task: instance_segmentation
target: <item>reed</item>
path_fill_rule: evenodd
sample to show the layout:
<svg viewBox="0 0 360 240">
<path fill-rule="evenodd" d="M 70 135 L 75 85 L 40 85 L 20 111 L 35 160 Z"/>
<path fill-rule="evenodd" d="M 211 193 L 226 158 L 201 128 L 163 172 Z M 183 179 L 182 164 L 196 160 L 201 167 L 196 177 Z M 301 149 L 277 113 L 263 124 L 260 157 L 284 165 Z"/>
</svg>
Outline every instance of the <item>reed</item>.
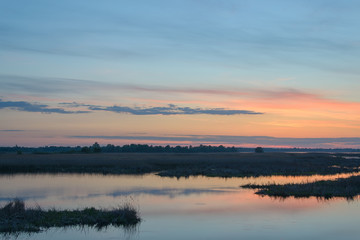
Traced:
<svg viewBox="0 0 360 240">
<path fill-rule="evenodd" d="M 25 204 L 24 201 L 18 199 L 14 199 L 1 208 L 0 209 L 0 232 L 3 233 L 34 232 L 39 232 L 54 227 L 69 227 L 73 226 L 88 227 L 93 227 L 97 229 L 101 229 L 110 226 L 120 227 L 118 226 L 130 227 L 135 225 L 141 221 L 137 210 L 129 203 L 123 205 L 123 206 L 109 210 L 91 208 L 87 208 L 80 210 L 56 210 L 55 208 L 48 210 L 44 210 L 39 207 L 35 208 L 25 208 Z"/>
<path fill-rule="evenodd" d="M 178 177 L 184 177 L 198 175 L 224 177 L 229 177 L 283 175 L 308 175 L 319 174 L 324 175 L 329 174 L 358 172 L 360 165 L 360 159 L 345 159 L 342 155 L 338 155 L 323 153 L 263 153 L 261 154 L 251 153 L 145 153 L 102 153 L 98 154 L 50 154 L 44 155 L 24 154 L 20 155 L 12 154 L 4 154 L 0 155 L 0 174 L 29 173 L 89 173 L 112 174 L 137 174 L 156 173 L 161 176 Z"/>
<path fill-rule="evenodd" d="M 321 198 L 328 199 L 336 197 L 340 197 L 345 198 L 350 200 L 355 198 L 356 196 L 360 195 L 360 176 L 354 176 L 347 178 L 340 178 L 336 180 L 324 180 L 311 183 L 291 184 L 279 185 L 281 184 L 257 185 L 251 184 L 240 186 L 244 188 L 257 189 L 256 194 L 282 198 L 293 197 L 299 198 L 316 197 Z"/>
</svg>

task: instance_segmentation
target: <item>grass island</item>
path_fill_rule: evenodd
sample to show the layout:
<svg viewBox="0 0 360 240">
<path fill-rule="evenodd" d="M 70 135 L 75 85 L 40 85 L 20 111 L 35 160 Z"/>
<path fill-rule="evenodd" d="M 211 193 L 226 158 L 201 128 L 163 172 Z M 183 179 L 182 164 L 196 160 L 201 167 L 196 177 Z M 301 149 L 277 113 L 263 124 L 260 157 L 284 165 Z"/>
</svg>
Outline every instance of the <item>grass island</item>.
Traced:
<svg viewBox="0 0 360 240">
<path fill-rule="evenodd" d="M 130 227 L 135 225 L 141 221 L 137 211 L 134 207 L 129 204 L 109 210 L 104 210 L 92 208 L 87 208 L 80 210 L 55 210 L 57 209 L 44 210 L 39 207 L 35 208 L 25 208 L 25 202 L 18 199 L 14 199 L 1 208 L 0 209 L 0 233 L 5 234 L 9 234 L 21 232 L 39 232 L 54 227 L 72 227 L 76 226 L 85 227 L 93 227 L 100 229 L 110 226 L 117 226 Z"/>
</svg>

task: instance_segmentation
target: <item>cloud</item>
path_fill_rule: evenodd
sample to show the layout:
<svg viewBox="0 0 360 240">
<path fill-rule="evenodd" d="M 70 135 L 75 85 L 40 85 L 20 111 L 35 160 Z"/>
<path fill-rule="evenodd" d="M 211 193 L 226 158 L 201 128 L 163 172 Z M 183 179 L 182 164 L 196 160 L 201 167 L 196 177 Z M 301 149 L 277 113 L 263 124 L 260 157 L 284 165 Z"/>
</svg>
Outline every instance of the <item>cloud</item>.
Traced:
<svg viewBox="0 0 360 240">
<path fill-rule="evenodd" d="M 24 93 L 40 95 L 69 94 L 84 94 L 84 92 L 90 93 L 92 94 L 97 93 L 101 90 L 106 91 L 106 94 L 115 93 L 117 96 L 120 90 L 125 93 L 133 92 L 134 93 L 145 92 L 174 96 L 174 94 L 188 95 L 221 96 L 234 98 L 263 99 L 304 99 L 306 98 L 328 100 L 326 97 L 318 93 L 307 92 L 298 89 L 290 88 L 267 89 L 263 88 L 244 88 L 238 89 L 233 87 L 223 88 L 203 88 L 189 87 L 145 85 L 141 84 L 115 83 L 104 82 L 80 79 L 41 77 L 36 77 L 0 74 L 0 83 L 2 87 L 0 91 L 3 94 L 24 92 Z"/>
<path fill-rule="evenodd" d="M 215 88 L 207 87 L 203 88 L 193 87 L 164 86 L 103 82 L 87 80 L 61 78 L 31 77 L 11 75 L 0 75 L 0 82 L 1 86 L 0 93 L 5 99 L 14 96 L 23 95 L 23 100 L 28 101 L 29 96 L 44 97 L 62 102 L 63 107 L 81 107 L 77 103 L 70 102 L 79 97 L 83 99 L 93 99 L 95 95 L 100 99 L 111 103 L 107 106 L 96 106 L 98 110 L 118 112 L 126 112 L 134 114 L 145 114 L 146 110 L 134 111 L 139 109 L 115 106 L 109 107 L 112 103 L 122 101 L 134 101 L 146 103 L 151 102 L 176 103 L 209 104 L 218 103 L 220 107 L 237 108 L 239 105 L 268 112 L 277 109 L 314 109 L 324 111 L 336 108 L 340 111 L 358 111 L 360 103 L 355 101 L 348 101 L 324 95 L 324 90 L 312 91 L 305 91 L 300 89 L 290 88 L 239 88 L 233 87 Z M 94 106 L 83 103 L 81 106 L 86 108 Z M 182 110 L 190 115 L 190 111 Z M 215 113 L 214 109 L 210 108 L 212 113 Z M 152 109 L 147 109 L 148 113 Z"/>
<path fill-rule="evenodd" d="M 38 77 L 11 75 L 0 74 L 0 82 L 2 87 L 0 91 L 3 90 L 3 94 L 23 92 L 25 93 L 41 95 L 54 94 L 84 94 L 84 91 L 94 93 L 99 92 L 99 90 L 106 91 L 106 95 L 112 92 L 118 94 L 119 90 L 127 93 L 132 92 L 136 93 L 141 92 L 145 92 L 168 95 L 180 94 L 193 95 L 200 95 L 221 96 L 237 98 L 262 99 L 299 99 L 310 98 L 328 100 L 324 96 L 318 93 L 307 92 L 299 89 L 289 88 L 266 89 L 264 88 L 244 88 L 238 89 L 233 87 L 223 88 L 202 88 L 190 87 L 168 86 L 145 85 L 141 84 L 113 83 L 79 79 L 64 78 Z"/>
<path fill-rule="evenodd" d="M 84 90 L 88 91 L 92 89 L 94 90 L 100 88 L 102 84 L 100 82 L 85 80 L 66 78 L 39 77 L 24 76 L 14 75 L 0 74 L 1 91 L 3 95 L 4 94 L 14 93 L 18 94 L 19 92 L 29 94 L 34 94 L 42 96 L 44 95 L 65 94 L 78 94 Z"/>
<path fill-rule="evenodd" d="M 280 138 L 265 136 L 239 136 L 217 135 L 185 135 L 163 136 L 145 136 L 147 135 L 139 136 L 105 136 L 97 135 L 95 136 L 69 136 L 70 138 L 89 139 L 119 140 L 140 141 L 157 141 L 173 143 L 186 142 L 197 144 L 218 144 L 235 145 L 239 146 L 244 145 L 279 146 L 297 147 L 322 148 L 330 148 L 338 146 L 353 148 L 354 146 L 360 148 L 360 138 Z"/>
<path fill-rule="evenodd" d="M 96 106 L 88 108 L 91 110 L 98 110 L 114 112 L 119 113 L 126 113 L 136 115 L 190 115 L 198 114 L 221 115 L 231 115 L 248 114 L 253 115 L 260 114 L 264 114 L 262 113 L 245 110 L 230 110 L 222 108 L 211 108 L 205 109 L 199 108 L 181 107 L 171 104 L 170 104 L 165 107 L 149 107 L 145 108 L 133 107 L 135 108 L 120 106 L 102 107 Z"/>
<path fill-rule="evenodd" d="M 201 108 L 181 107 L 171 104 L 164 107 L 145 107 L 141 108 L 139 107 L 117 106 L 101 106 L 74 102 L 66 103 L 68 102 L 59 103 L 59 105 L 63 105 L 65 108 L 51 108 L 45 104 L 36 104 L 23 101 L 2 101 L 0 98 L 0 109 L 8 108 L 13 109 L 20 111 L 33 112 L 49 113 L 72 114 L 76 114 L 87 113 L 95 111 L 104 111 L 136 115 L 193 115 L 197 114 L 220 115 L 259 115 L 264 113 L 246 110 L 235 110 L 220 108 Z M 85 107 L 89 110 L 75 111 L 71 111 L 65 109 L 67 107 L 74 108 Z"/>
<path fill-rule="evenodd" d="M 5 129 L 1 130 L 0 128 L 0 132 L 22 132 L 26 130 L 9 129 Z"/>
<path fill-rule="evenodd" d="M 76 108 L 81 107 L 87 107 L 91 108 L 90 107 L 94 108 L 97 107 L 101 107 L 97 105 L 87 104 L 86 104 L 75 102 L 61 102 L 63 103 L 59 103 L 59 105 L 62 105 L 66 107 Z"/>
<path fill-rule="evenodd" d="M 213 95 L 233 97 L 250 98 L 266 98 L 264 99 L 272 98 L 276 99 L 291 98 L 304 98 L 308 97 L 317 98 L 321 98 L 320 94 L 309 93 L 296 89 L 286 88 L 270 90 L 262 89 L 242 88 L 241 90 L 236 88 L 226 89 L 199 88 L 189 87 L 182 88 L 180 87 L 171 87 L 151 86 L 124 84 L 119 84 L 116 86 L 126 91 L 127 90 L 145 92 L 150 92 L 168 94 L 182 94 L 205 95 Z"/>
<path fill-rule="evenodd" d="M 30 52 L 59 55 L 108 59 L 127 59 L 132 56 L 142 59 L 168 59 L 174 56 L 178 59 L 186 57 L 186 60 L 194 58 L 230 65 L 245 66 L 273 65 L 281 69 L 286 64 L 304 65 L 318 69 L 322 67 L 331 72 L 338 68 L 357 73 L 358 69 L 353 64 L 349 64 L 351 54 L 355 59 L 357 47 L 351 44 L 354 38 L 353 29 L 357 29 L 356 21 L 355 2 L 336 4 L 326 2 L 326 8 L 321 7 L 316 14 L 308 14 L 319 8 L 316 3 L 299 4 L 294 1 L 278 3 L 288 11 L 276 12 L 281 9 L 265 1 L 260 5 L 253 1 L 209 4 L 198 1 L 182 1 L 181 5 L 171 1 L 165 1 L 160 5 L 143 2 L 135 4 L 130 1 L 118 7 L 103 3 L 84 7 L 82 3 L 67 3 L 54 6 L 44 4 L 28 6 L 26 12 L 19 7 L 17 1 L 10 1 L 2 7 L 5 14 L 0 15 L 0 34 L 2 38 L 2 48 L 9 51 Z M 247 22 L 246 27 L 235 23 Z M 345 9 L 341 15 L 338 5 Z M 337 61 L 339 55 L 346 61 Z M 288 10 L 297 12 L 290 16 Z M 336 58 L 327 57 L 331 52 Z M 218 5 L 222 7 L 215 8 L 211 6 Z M 50 20 L 52 24 L 46 24 Z"/>
<path fill-rule="evenodd" d="M 6 109 L 4 108 L 14 109 L 19 111 L 32 112 L 50 113 L 71 114 L 87 113 L 90 111 L 69 111 L 62 108 L 51 108 L 47 105 L 43 104 L 35 104 L 23 101 L 2 101 L 0 98 L 0 109 Z"/>
</svg>

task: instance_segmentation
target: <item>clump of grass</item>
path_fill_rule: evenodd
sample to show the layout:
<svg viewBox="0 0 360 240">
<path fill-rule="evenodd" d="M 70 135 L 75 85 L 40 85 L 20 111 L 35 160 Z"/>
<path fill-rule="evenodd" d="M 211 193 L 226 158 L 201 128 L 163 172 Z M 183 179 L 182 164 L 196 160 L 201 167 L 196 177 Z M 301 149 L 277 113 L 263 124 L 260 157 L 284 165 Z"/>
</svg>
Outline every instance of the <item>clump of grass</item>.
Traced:
<svg viewBox="0 0 360 240">
<path fill-rule="evenodd" d="M 94 227 L 100 229 L 110 226 L 110 225 L 118 227 L 119 226 L 130 227 L 135 225 L 141 221 L 137 210 L 129 203 L 123 206 L 109 210 L 101 210 L 93 208 L 86 208 L 82 210 L 59 210 L 53 209 L 47 210 L 43 210 L 39 207 L 26 209 L 24 201 L 18 199 L 14 199 L 1 208 L 0 209 L 0 233 L 7 233 L 32 232 L 39 232 L 54 227 L 71 227 L 69 226 Z"/>
<path fill-rule="evenodd" d="M 348 178 L 340 178 L 336 180 L 324 180 L 311 183 L 290 184 L 280 185 L 278 184 L 260 185 L 251 184 L 240 186 L 244 188 L 258 189 L 256 194 L 282 198 L 293 197 L 299 198 L 312 196 L 320 198 L 329 199 L 335 197 L 342 197 L 350 200 L 355 198 L 356 196 L 360 195 L 360 176 L 353 176 Z"/>
</svg>

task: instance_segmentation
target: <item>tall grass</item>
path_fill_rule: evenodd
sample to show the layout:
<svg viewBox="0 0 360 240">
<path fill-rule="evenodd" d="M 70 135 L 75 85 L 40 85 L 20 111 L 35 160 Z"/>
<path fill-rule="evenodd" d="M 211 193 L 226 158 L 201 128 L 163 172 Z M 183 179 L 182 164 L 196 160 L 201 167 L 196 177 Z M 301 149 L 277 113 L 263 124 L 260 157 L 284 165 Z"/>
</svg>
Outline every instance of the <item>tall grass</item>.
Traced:
<svg viewBox="0 0 360 240">
<path fill-rule="evenodd" d="M 319 174 L 323 175 L 330 174 L 355 172 L 359 171 L 360 163 L 360 159 L 345 159 L 340 155 L 335 155 L 323 153 L 310 153 L 306 154 L 286 153 L 265 153 L 261 154 L 249 153 L 206 153 L 186 154 L 164 153 L 160 154 L 152 153 L 126 153 L 110 154 L 105 153 L 101 154 L 73 154 L 69 155 L 59 154 L 41 155 L 25 154 L 21 155 L 11 154 L 0 155 L 0 174 L 27 173 L 91 173 L 114 174 L 134 174 L 157 173 L 162 176 L 179 177 L 194 175 L 214 176 L 223 177 L 285 175 L 308 175 Z"/>
<path fill-rule="evenodd" d="M 291 197 L 301 198 L 314 196 L 315 197 L 327 199 L 336 197 L 340 197 L 345 198 L 350 200 L 355 198 L 356 196 L 360 195 L 360 176 L 352 176 L 348 178 L 341 178 L 334 180 L 324 180 L 311 183 L 289 184 L 281 185 L 277 184 L 259 185 L 250 184 L 242 186 L 243 188 L 258 189 L 256 194 L 262 195 L 266 195 L 274 197 L 279 197 L 284 198 Z"/>
<path fill-rule="evenodd" d="M 137 210 L 129 203 L 127 203 L 120 207 L 109 210 L 103 209 L 87 208 L 80 210 L 55 210 L 57 209 L 44 210 L 39 207 L 26 209 L 24 201 L 18 199 L 14 199 L 1 208 L 0 209 L 0 232 L 3 233 L 34 232 L 38 232 L 53 227 L 68 227 L 72 226 L 93 227 L 97 229 L 101 229 L 110 226 L 119 226 L 130 227 L 135 225 L 141 221 Z"/>
</svg>

